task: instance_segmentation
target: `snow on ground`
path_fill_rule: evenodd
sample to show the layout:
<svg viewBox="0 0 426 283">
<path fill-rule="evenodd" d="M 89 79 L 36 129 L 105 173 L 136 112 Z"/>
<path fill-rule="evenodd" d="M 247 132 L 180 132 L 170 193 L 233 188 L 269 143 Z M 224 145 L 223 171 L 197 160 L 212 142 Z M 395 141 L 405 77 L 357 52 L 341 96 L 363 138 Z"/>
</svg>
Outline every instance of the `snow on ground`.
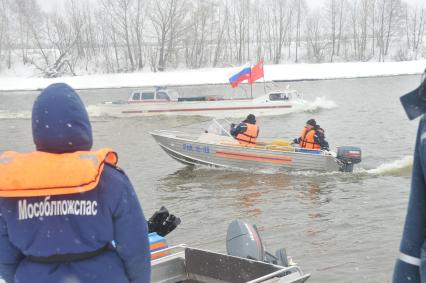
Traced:
<svg viewBox="0 0 426 283">
<path fill-rule="evenodd" d="M 52 83 L 59 82 L 65 82 L 77 89 L 134 87 L 160 85 L 178 86 L 183 85 L 220 84 L 226 84 L 231 73 L 235 72 L 239 67 L 234 68 L 216 68 L 189 70 L 173 70 L 165 72 L 147 72 L 89 75 L 49 79 L 29 76 L 28 72 L 22 71 L 9 72 L 9 74 L 0 74 L 0 91 L 13 90 L 34 90 L 44 88 Z M 391 62 L 372 62 L 305 64 L 265 65 L 264 69 L 266 81 L 283 81 L 306 80 L 351 78 L 416 74 L 422 73 L 426 67 L 426 60 L 421 60 L 417 61 Z"/>
</svg>

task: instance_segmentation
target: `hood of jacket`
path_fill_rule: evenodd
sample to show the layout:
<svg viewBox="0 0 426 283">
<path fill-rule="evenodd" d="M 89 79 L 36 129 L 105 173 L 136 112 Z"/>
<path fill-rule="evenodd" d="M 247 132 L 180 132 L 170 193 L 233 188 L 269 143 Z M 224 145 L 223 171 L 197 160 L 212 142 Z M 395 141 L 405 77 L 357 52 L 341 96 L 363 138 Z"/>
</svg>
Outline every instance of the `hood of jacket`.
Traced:
<svg viewBox="0 0 426 283">
<path fill-rule="evenodd" d="M 92 137 L 92 130 L 87 111 L 82 101 L 73 88 L 66 84 L 62 83 L 57 83 L 49 86 L 41 92 L 41 93 L 35 100 L 32 111 L 32 129 L 33 139 L 37 150 L 52 153 L 63 153 L 84 150 L 90 150 L 93 142 Z"/>
</svg>

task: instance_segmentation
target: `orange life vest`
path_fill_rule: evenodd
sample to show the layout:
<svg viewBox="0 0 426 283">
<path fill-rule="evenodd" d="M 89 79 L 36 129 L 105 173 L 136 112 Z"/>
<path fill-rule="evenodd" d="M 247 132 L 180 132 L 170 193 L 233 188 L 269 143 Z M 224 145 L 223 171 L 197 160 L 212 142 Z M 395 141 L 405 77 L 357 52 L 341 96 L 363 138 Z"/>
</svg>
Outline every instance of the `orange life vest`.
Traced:
<svg viewBox="0 0 426 283">
<path fill-rule="evenodd" d="M 59 195 L 79 193 L 89 191 L 95 188 L 98 184 L 105 163 L 116 165 L 118 160 L 117 155 L 114 151 L 108 148 L 104 148 L 97 151 L 79 151 L 71 153 L 56 154 L 37 151 L 29 153 L 20 153 L 12 151 L 7 151 L 0 154 L 0 197 L 23 197 L 42 196 Z"/>
<path fill-rule="evenodd" d="M 245 145 L 255 145 L 257 140 L 258 133 L 258 129 L 257 125 L 246 123 L 245 123 L 247 127 L 246 131 L 244 133 L 240 133 L 234 138 L 238 140 L 240 144 Z"/>
<path fill-rule="evenodd" d="M 300 144 L 300 147 L 310 149 L 320 149 L 321 147 L 319 143 L 315 142 L 314 136 L 315 134 L 315 129 L 312 129 L 308 130 L 305 126 L 302 131 Z"/>
</svg>

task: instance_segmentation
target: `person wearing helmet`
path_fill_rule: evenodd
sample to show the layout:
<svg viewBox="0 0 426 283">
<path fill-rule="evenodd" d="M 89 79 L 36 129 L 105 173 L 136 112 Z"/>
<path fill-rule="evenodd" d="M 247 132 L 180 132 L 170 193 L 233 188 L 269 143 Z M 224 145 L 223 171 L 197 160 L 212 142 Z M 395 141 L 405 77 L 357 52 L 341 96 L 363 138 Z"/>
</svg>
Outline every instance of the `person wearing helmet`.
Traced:
<svg viewBox="0 0 426 283">
<path fill-rule="evenodd" d="M 409 283 L 426 282 L 426 184 L 425 180 L 426 174 L 426 154 L 424 145 L 425 141 L 426 129 L 425 112 L 426 114 L 426 78 L 423 77 L 420 86 L 413 91 L 401 97 L 401 102 L 409 119 L 411 120 L 423 115 L 420 121 L 418 129 L 414 154 L 410 195 L 400 247 L 400 252 L 396 261 L 393 276 L 393 283 Z"/>
<path fill-rule="evenodd" d="M 41 283 L 71 282 L 86 283 L 116 282 L 114 283 L 148 283 L 150 279 L 150 258 L 147 223 L 133 186 L 124 172 L 117 167 L 117 154 L 111 149 L 92 150 L 92 130 L 87 112 L 78 94 L 68 85 L 61 83 L 49 85 L 36 99 L 32 111 L 32 130 L 36 151 L 29 153 L 20 153 L 12 151 L 0 152 L 0 282 Z"/>
<path fill-rule="evenodd" d="M 257 125 L 256 124 L 256 120 L 255 115 L 251 114 L 250 114 L 237 126 L 234 125 L 236 124 L 231 124 L 231 128 L 230 132 L 233 137 L 242 145 L 249 146 L 253 146 L 256 144 L 258 135 L 259 133 L 259 129 Z"/>
</svg>

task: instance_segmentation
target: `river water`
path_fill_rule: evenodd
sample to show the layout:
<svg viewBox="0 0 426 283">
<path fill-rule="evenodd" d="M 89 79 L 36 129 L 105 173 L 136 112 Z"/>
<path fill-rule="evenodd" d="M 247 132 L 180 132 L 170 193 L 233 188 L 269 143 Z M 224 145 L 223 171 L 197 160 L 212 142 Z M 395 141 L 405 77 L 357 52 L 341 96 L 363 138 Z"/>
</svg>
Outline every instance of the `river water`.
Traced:
<svg viewBox="0 0 426 283">
<path fill-rule="evenodd" d="M 399 102 L 399 96 L 417 86 L 420 81 L 419 75 L 395 77 L 293 82 L 290 86 L 302 92 L 305 99 L 314 102 L 303 111 L 286 115 L 257 118 L 261 131 L 260 138 L 292 138 L 298 135 L 306 120 L 313 117 L 325 129 L 327 138 L 332 148 L 338 145 L 360 146 L 363 151 L 363 161 L 352 174 L 340 173 L 295 172 L 287 174 L 281 172 L 225 170 L 200 167 L 192 169 L 176 162 L 164 153 L 148 133 L 155 129 L 177 129 L 185 131 L 202 131 L 209 123 L 209 118 L 197 116 L 187 117 L 162 116 L 133 118 L 120 118 L 91 115 L 95 148 L 110 146 L 119 153 L 119 164 L 130 177 L 135 187 L 147 217 L 162 205 L 182 219 L 182 224 L 168 236 L 169 244 L 184 244 L 225 253 L 225 240 L 227 225 L 235 219 L 243 219 L 257 225 L 268 250 L 273 251 L 283 246 L 304 271 L 312 274 L 311 282 L 389 282 L 398 250 L 408 198 L 413 148 L 418 121 L 409 122 Z M 37 92 L 0 92 L 0 150 L 28 151 L 33 149 L 31 130 L 30 111 Z M 127 99 L 131 89 L 79 90 L 85 103 L 93 110 L 96 104 L 104 100 Z M 199 86 L 177 88 L 183 95 L 218 94 L 231 95 L 234 91 L 228 86 Z M 254 88 L 254 96 L 258 95 L 264 90 L 261 84 Z"/>
</svg>

